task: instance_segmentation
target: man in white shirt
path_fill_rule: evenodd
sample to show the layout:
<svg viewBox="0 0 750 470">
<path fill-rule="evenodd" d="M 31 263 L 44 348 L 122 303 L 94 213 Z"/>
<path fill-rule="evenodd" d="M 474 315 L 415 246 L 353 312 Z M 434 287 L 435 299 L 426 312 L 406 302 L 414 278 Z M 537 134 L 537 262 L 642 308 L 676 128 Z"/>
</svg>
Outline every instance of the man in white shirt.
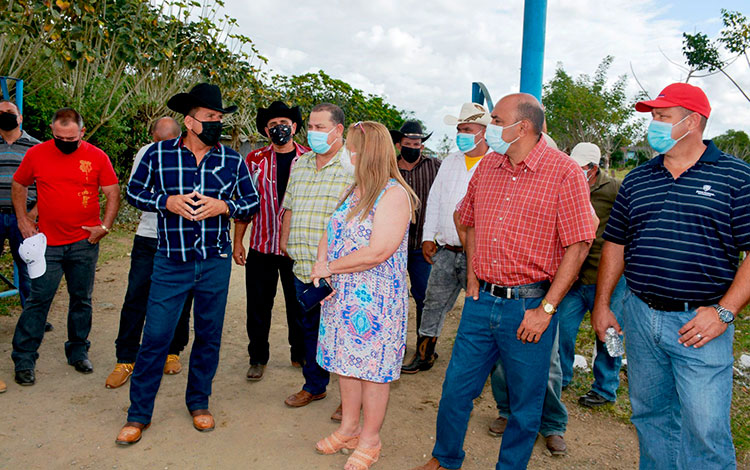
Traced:
<svg viewBox="0 0 750 470">
<path fill-rule="evenodd" d="M 458 150 L 445 158 L 432 185 L 427 202 L 422 242 L 423 256 L 432 267 L 427 287 L 421 324 L 418 332 L 417 353 L 412 361 L 402 367 L 402 373 L 411 374 L 430 369 L 437 358 L 435 347 L 437 339 L 441 332 L 446 314 L 453 306 L 462 288 L 466 288 L 466 256 L 453 219 L 455 209 L 464 196 L 471 178 L 480 161 L 490 150 L 484 138 L 485 129 L 491 118 L 486 108 L 476 103 L 464 103 L 458 116 L 445 116 L 444 122 L 457 128 L 456 139 Z"/>
</svg>

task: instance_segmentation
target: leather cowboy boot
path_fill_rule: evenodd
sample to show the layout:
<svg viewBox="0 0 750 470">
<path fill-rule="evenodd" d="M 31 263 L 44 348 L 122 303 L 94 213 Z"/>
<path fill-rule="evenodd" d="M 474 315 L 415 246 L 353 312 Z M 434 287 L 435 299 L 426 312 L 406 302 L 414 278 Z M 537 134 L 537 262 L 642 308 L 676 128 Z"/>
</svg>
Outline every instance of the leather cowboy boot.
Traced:
<svg viewBox="0 0 750 470">
<path fill-rule="evenodd" d="M 417 343 L 417 350 L 412 360 L 408 364 L 404 364 L 401 369 L 402 373 L 409 374 L 415 374 L 420 371 L 425 371 L 431 369 L 438 356 L 434 351 L 437 339 L 437 337 L 433 337 L 419 336 Z"/>
</svg>

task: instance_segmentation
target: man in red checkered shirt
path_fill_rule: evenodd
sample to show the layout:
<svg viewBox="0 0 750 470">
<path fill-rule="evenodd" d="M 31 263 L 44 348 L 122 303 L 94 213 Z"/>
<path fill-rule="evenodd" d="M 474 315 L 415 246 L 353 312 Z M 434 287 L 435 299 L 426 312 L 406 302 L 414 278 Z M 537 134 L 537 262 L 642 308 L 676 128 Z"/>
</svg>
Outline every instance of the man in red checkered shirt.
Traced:
<svg viewBox="0 0 750 470">
<path fill-rule="evenodd" d="M 265 367 L 269 359 L 269 335 L 274 299 L 280 277 L 285 300 L 291 360 L 292 365 L 300 367 L 304 361 L 304 346 L 301 326 L 298 320 L 301 313 L 296 294 L 292 270 L 293 262 L 280 248 L 280 237 L 281 207 L 293 163 L 310 149 L 295 142 L 292 137 L 304 126 L 299 107 L 289 107 L 281 101 L 275 101 L 267 108 L 259 108 L 256 120 L 257 131 L 271 140 L 269 145 L 248 153 L 246 162 L 260 197 L 259 211 L 253 216 L 249 240 L 249 250 L 245 250 L 243 240 L 250 221 L 236 221 L 233 245 L 233 257 L 235 262 L 246 267 L 247 332 L 249 340 L 248 349 L 250 366 L 246 375 L 248 381 L 258 381 L 262 379 Z"/>
<path fill-rule="evenodd" d="M 550 147 L 541 136 L 545 113 L 541 105 L 532 95 L 515 94 L 504 97 L 496 105 L 484 137 L 494 151 L 481 161 L 458 208 L 461 223 L 466 231 L 467 271 L 467 296 L 444 384 L 437 420 L 437 436 L 432 458 L 421 470 L 459 469 L 464 459 L 463 443 L 474 399 L 478 397 L 494 364 L 499 358 L 505 370 L 508 384 L 510 414 L 501 445 L 497 469 L 526 468 L 540 425 L 543 401 L 548 379 L 551 351 L 557 330 L 556 308 L 575 280 L 595 235 L 596 225 L 589 199 L 589 190 L 581 169 L 566 154 Z"/>
</svg>

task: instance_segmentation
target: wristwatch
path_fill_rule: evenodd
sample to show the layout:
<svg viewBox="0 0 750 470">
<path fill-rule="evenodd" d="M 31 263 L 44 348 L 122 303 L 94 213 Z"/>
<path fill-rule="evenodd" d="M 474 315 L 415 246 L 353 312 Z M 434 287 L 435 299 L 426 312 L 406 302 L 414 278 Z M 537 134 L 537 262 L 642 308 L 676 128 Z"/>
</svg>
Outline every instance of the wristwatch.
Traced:
<svg viewBox="0 0 750 470">
<path fill-rule="evenodd" d="M 106 225 L 102 224 L 101 225 L 100 227 L 107 233 L 111 232 L 110 231 L 108 227 Z"/>
<path fill-rule="evenodd" d="M 556 313 L 557 309 L 555 306 L 550 303 L 545 299 L 543 299 L 541 303 L 542 306 L 545 313 L 549 315 L 553 315 Z"/>
<path fill-rule="evenodd" d="M 712 305 L 716 310 L 721 321 L 727 324 L 730 324 L 734 322 L 735 316 L 733 312 L 727 309 L 719 304 Z"/>
</svg>

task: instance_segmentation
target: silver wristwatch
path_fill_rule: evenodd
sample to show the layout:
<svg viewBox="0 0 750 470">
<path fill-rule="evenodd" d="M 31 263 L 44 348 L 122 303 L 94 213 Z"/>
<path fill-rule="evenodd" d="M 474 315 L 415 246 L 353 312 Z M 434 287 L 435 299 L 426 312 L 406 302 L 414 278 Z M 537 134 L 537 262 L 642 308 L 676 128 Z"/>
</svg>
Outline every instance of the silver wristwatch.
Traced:
<svg viewBox="0 0 750 470">
<path fill-rule="evenodd" d="M 712 305 L 716 310 L 721 321 L 727 324 L 730 324 L 734 322 L 735 316 L 733 312 L 727 309 L 719 304 Z"/>
</svg>

